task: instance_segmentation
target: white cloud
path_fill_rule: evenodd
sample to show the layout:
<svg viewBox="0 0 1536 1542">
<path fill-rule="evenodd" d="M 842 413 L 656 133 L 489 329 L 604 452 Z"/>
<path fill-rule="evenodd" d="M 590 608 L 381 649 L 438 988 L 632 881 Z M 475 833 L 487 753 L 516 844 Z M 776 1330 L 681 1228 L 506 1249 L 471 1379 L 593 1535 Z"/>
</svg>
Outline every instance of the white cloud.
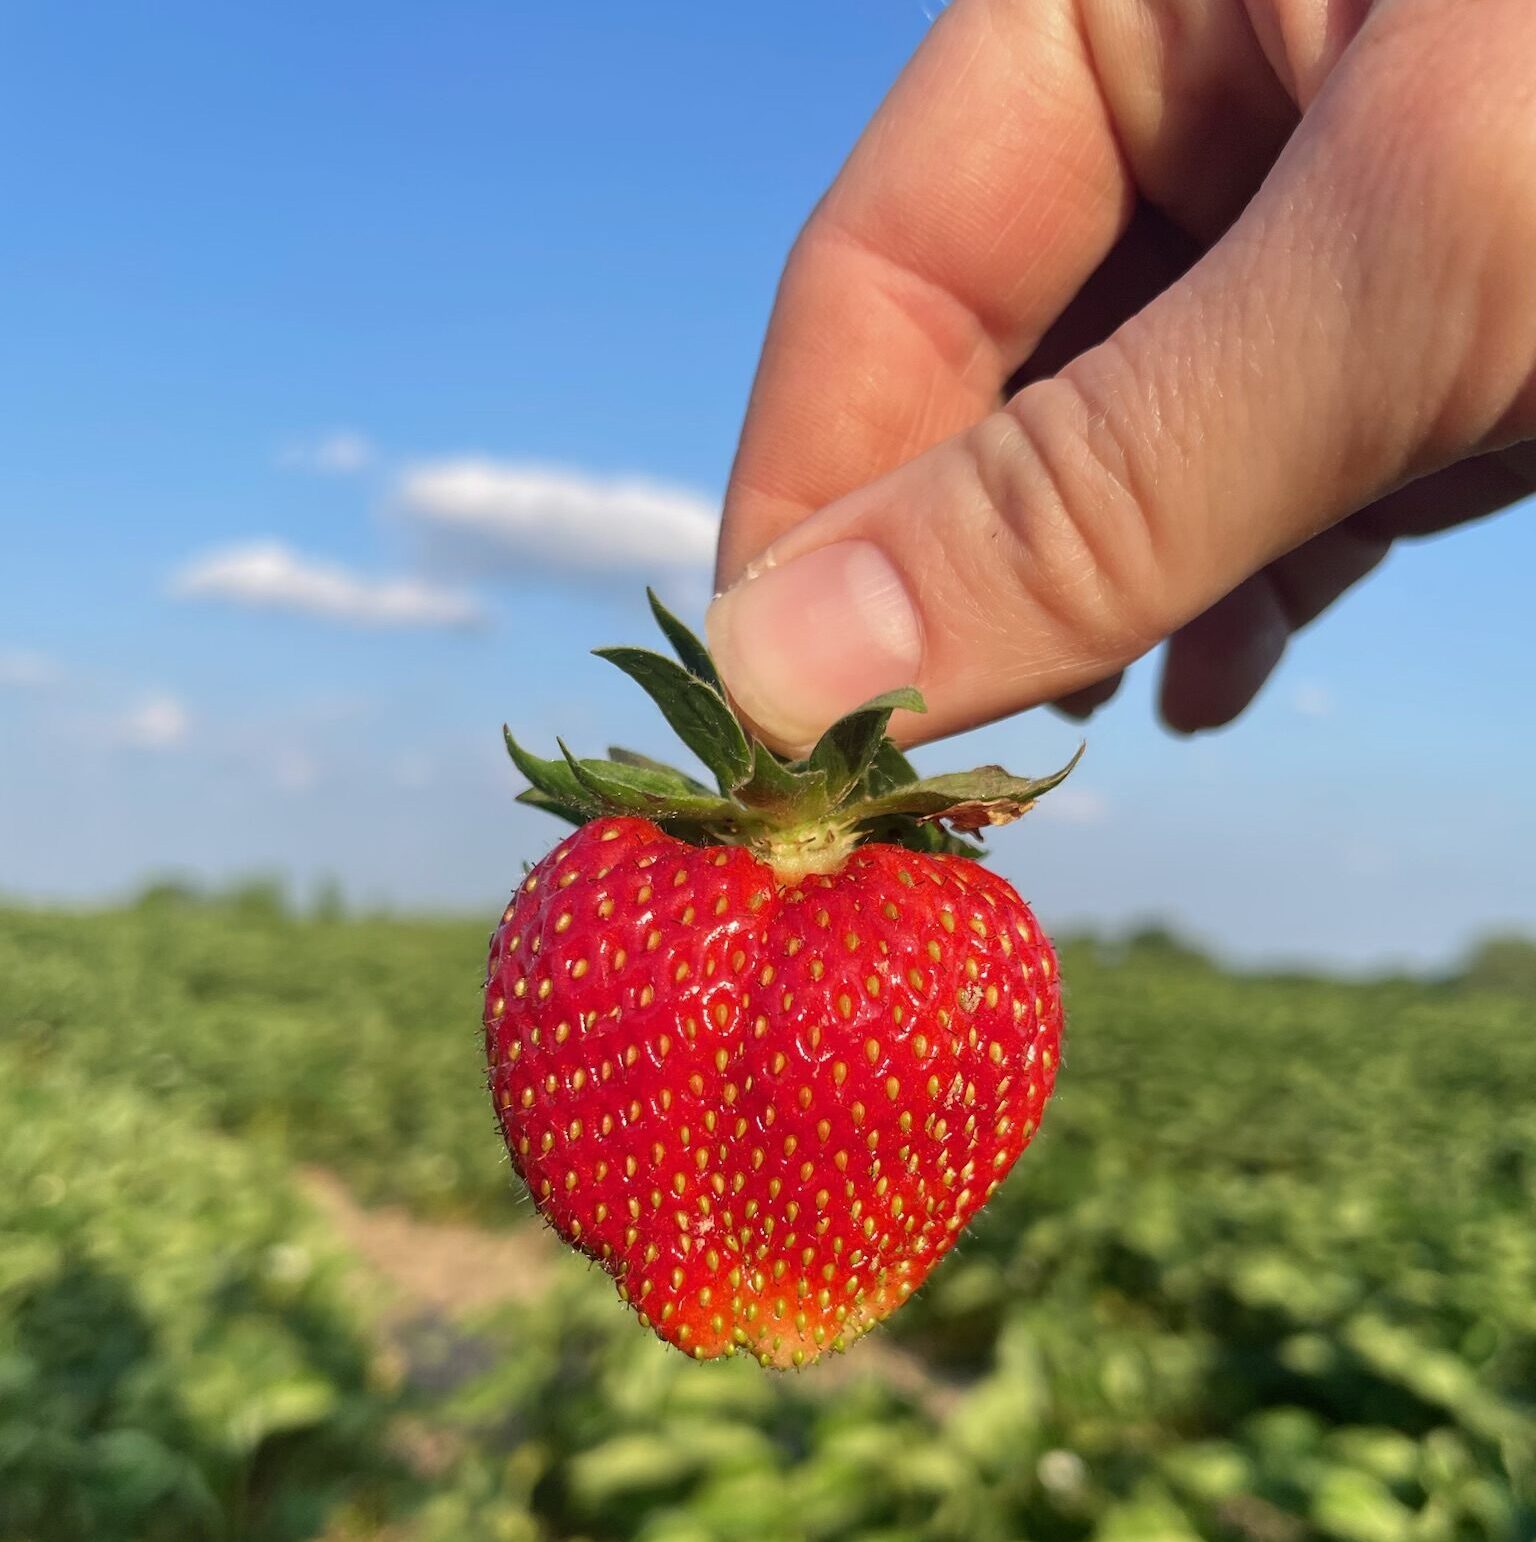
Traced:
<svg viewBox="0 0 1536 1542">
<path fill-rule="evenodd" d="M 39 653 L 28 650 L 14 650 L 0 649 L 0 688 L 42 688 L 58 683 L 62 677 L 62 671 L 55 661 Z"/>
<path fill-rule="evenodd" d="M 279 451 L 278 464 L 286 469 L 333 475 L 352 475 L 367 469 L 374 462 L 375 452 L 371 443 L 361 435 L 348 431 L 338 431 L 312 443 L 291 443 Z"/>
<path fill-rule="evenodd" d="M 1078 787 L 1068 784 L 1057 788 L 1042 797 L 1026 817 L 1077 826 L 1091 826 L 1104 824 L 1110 816 L 1110 805 L 1104 796 L 1090 789 Z"/>
<path fill-rule="evenodd" d="M 1312 718 L 1321 718 L 1330 715 L 1334 709 L 1334 701 L 1332 695 L 1325 687 L 1315 684 L 1303 684 L 1297 688 L 1292 697 L 1292 709 L 1301 716 Z"/>
<path fill-rule="evenodd" d="M 572 470 L 479 458 L 457 458 L 417 463 L 404 469 L 396 488 L 396 505 L 432 542 L 483 562 L 516 569 L 531 565 L 588 573 L 678 570 L 706 571 L 713 559 L 719 521 L 717 505 L 694 492 L 637 478 L 600 479 Z"/>
<path fill-rule="evenodd" d="M 149 750 L 164 750 L 177 747 L 187 739 L 191 724 L 190 715 L 182 703 L 169 694 L 160 694 L 147 699 L 120 720 L 118 727 L 120 739 L 137 748 Z"/>
<path fill-rule="evenodd" d="M 170 590 L 177 598 L 210 599 L 248 608 L 290 611 L 352 624 L 386 627 L 469 628 L 483 623 L 483 611 L 470 597 L 411 578 L 370 578 L 337 565 L 303 556 L 278 542 L 257 542 L 218 550 L 191 561 L 172 578 Z"/>
</svg>

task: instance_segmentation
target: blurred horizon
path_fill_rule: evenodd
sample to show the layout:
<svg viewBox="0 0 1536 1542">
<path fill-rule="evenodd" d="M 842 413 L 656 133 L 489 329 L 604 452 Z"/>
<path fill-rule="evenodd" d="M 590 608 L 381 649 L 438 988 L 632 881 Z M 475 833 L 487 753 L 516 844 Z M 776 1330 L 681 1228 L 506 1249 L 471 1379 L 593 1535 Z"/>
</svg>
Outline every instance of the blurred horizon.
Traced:
<svg viewBox="0 0 1536 1542">
<path fill-rule="evenodd" d="M 1404 967 L 1388 963 L 1332 963 L 1279 956 L 1246 960 L 1152 912 L 1111 927 L 1085 921 L 1051 934 L 1055 948 L 1076 954 L 1090 952 L 1104 965 L 1115 966 L 1150 958 L 1166 965 L 1179 961 L 1238 980 L 1312 980 L 1345 986 L 1368 986 L 1399 982 L 1417 987 L 1459 984 L 1529 995 L 1536 989 L 1536 932 L 1495 927 L 1471 937 L 1463 948 L 1434 967 Z M 111 917 L 152 910 L 174 915 L 180 908 L 287 924 L 404 925 L 454 929 L 488 922 L 482 908 L 411 906 L 352 899 L 332 876 L 300 888 L 278 872 L 237 874 L 215 883 L 189 873 L 163 872 L 120 893 L 77 900 L 38 900 L 0 890 L 0 912 L 43 917 Z"/>
<path fill-rule="evenodd" d="M 641 593 L 648 580 L 695 622 L 708 593 L 713 526 L 779 266 L 796 230 L 929 23 L 920 0 L 856 0 L 671 13 L 583 3 L 515 13 L 481 2 L 424 13 L 399 4 L 218 12 L 177 0 L 154 19 L 23 5 L 0 21 L 0 198 L 24 213 L 0 244 L 0 534 L 0 894 L 55 904 L 119 899 L 169 872 L 214 885 L 275 871 L 302 893 L 334 880 L 352 906 L 487 916 L 557 827 L 512 802 L 519 782 L 498 743 L 501 722 L 547 753 L 557 732 L 584 753 L 614 741 L 669 756 L 664 731 L 639 693 L 585 650 L 652 636 Z M 1235 963 L 1436 972 L 1492 932 L 1536 933 L 1536 715 L 1518 708 L 1536 657 L 1527 596 L 1536 526 L 1527 509 L 1403 551 L 1296 644 L 1254 708 L 1232 729 L 1179 742 L 1154 725 L 1152 662 L 1086 727 L 1087 757 L 1069 784 L 994 842 L 998 862 L 1056 933 L 1124 931 L 1154 917 Z M 1064 762 L 1080 730 L 1039 711 L 920 752 L 927 769 L 994 761 L 1035 773 Z"/>
</svg>

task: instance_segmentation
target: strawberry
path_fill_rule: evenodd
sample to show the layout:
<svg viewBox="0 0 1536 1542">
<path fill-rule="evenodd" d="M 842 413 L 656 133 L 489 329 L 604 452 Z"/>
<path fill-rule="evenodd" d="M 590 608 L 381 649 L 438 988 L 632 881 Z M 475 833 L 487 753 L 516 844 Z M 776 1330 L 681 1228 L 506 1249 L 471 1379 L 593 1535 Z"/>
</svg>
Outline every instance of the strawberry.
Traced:
<svg viewBox="0 0 1536 1542">
<path fill-rule="evenodd" d="M 636 754 L 614 750 L 610 760 L 540 760 L 507 736 L 508 751 L 532 785 L 521 797 L 578 825 L 520 884 L 492 937 L 484 1019 L 492 1098 L 513 1164 L 555 1230 L 614 1275 L 621 1295 L 662 1338 L 702 1360 L 747 1349 L 765 1365 L 799 1366 L 862 1335 L 911 1295 L 1002 1181 L 1037 1129 L 1059 1065 L 1062 1012 L 1056 957 L 1028 907 L 1008 882 L 978 865 L 975 842 L 951 832 L 1014 819 L 1068 773 L 1026 782 L 995 768 L 922 780 L 884 735 L 894 709 L 923 710 L 916 691 L 890 692 L 832 727 L 804 762 L 785 762 L 743 732 L 703 646 L 652 597 L 653 610 L 682 663 L 639 649 L 599 650 L 644 685 L 719 782 L 720 792 Z"/>
</svg>

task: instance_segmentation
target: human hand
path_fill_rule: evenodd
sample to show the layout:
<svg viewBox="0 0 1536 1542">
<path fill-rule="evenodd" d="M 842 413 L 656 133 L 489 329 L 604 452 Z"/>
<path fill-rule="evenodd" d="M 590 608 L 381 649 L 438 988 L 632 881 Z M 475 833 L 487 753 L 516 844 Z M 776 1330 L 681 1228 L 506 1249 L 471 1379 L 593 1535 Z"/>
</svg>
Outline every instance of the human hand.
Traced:
<svg viewBox="0 0 1536 1542">
<path fill-rule="evenodd" d="M 1161 712 L 1182 731 L 1219 725 L 1241 712 L 1279 660 L 1287 638 L 1366 574 L 1393 542 L 1495 511 L 1536 489 L 1536 4 L 1512 0 L 955 0 L 919 50 L 799 238 L 784 275 L 729 487 L 708 636 L 736 703 L 778 747 L 797 750 L 846 709 L 895 685 L 918 684 L 931 713 L 895 723 L 903 738 L 936 737 L 1050 700 L 1080 715 L 1113 694 L 1121 668 L 1167 638 Z"/>
</svg>

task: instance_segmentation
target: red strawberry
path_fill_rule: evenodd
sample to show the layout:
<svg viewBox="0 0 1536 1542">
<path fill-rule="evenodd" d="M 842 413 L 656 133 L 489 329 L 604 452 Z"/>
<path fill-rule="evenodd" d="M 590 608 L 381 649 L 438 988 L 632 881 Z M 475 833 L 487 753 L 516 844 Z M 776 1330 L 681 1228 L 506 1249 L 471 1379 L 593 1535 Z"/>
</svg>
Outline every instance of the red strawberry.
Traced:
<svg viewBox="0 0 1536 1542">
<path fill-rule="evenodd" d="M 914 1291 L 997 1187 L 1036 1130 L 1058 1068 L 1062 1015 L 1055 954 L 1010 884 L 973 861 L 976 848 L 937 827 L 939 816 L 966 828 L 1013 818 L 1064 775 L 1024 783 L 996 769 L 921 781 L 883 735 L 892 709 L 922 709 L 914 692 L 893 693 L 837 724 L 806 762 L 787 765 L 742 735 L 701 645 L 652 600 L 686 667 L 636 649 L 606 653 L 646 686 L 722 784 L 723 795 L 633 754 L 610 761 L 544 762 L 507 742 L 534 788 L 522 796 L 581 825 L 524 879 L 492 939 L 484 1016 L 492 1095 L 513 1163 L 559 1234 L 604 1265 L 647 1326 L 701 1360 L 747 1347 L 766 1365 L 799 1365 L 866 1332 Z"/>
</svg>

